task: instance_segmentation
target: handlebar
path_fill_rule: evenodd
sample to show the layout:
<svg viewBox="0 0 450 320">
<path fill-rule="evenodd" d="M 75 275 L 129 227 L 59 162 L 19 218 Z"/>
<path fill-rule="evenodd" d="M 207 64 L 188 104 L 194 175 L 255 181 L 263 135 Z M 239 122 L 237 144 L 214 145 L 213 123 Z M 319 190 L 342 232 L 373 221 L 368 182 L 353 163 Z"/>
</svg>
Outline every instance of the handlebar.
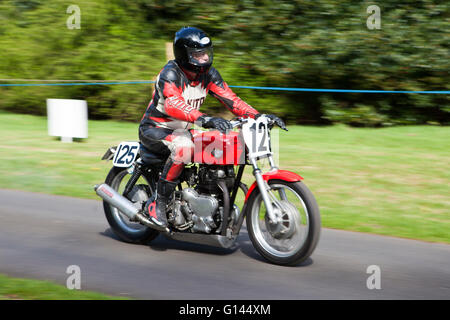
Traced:
<svg viewBox="0 0 450 320">
<path fill-rule="evenodd" d="M 237 127 L 242 124 L 246 123 L 248 121 L 247 118 L 244 118 L 240 117 L 235 120 L 231 120 L 229 121 L 232 127 L 233 128 Z"/>
<path fill-rule="evenodd" d="M 249 118 L 239 117 L 229 121 L 233 128 L 237 127 L 245 123 L 247 123 Z M 259 116 L 259 118 L 263 118 L 263 117 L 267 120 L 269 125 L 271 125 L 275 123 L 270 119 L 268 118 L 263 114 Z"/>
<path fill-rule="evenodd" d="M 280 119 L 276 117 L 270 115 L 264 114 L 260 114 L 259 116 L 258 114 L 258 119 L 263 119 L 266 123 L 270 131 L 273 127 L 275 125 L 279 126 L 282 130 L 288 131 L 283 121 Z M 228 122 L 231 124 L 232 128 L 234 128 L 244 123 L 248 122 L 249 118 L 239 117 Z"/>
</svg>

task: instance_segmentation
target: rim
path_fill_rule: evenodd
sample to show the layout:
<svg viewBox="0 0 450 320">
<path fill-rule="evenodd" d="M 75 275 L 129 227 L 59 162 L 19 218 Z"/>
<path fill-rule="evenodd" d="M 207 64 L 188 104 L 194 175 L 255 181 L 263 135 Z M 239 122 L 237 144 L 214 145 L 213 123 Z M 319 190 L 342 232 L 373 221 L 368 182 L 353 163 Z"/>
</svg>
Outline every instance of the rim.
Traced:
<svg viewBox="0 0 450 320">
<path fill-rule="evenodd" d="M 131 222 L 128 217 L 116 208 L 110 205 L 112 216 L 119 226 L 125 231 L 129 233 L 134 234 L 143 233 L 149 228 L 137 222 Z M 116 190 L 119 194 L 123 194 L 126 185 L 128 181 L 131 177 L 127 170 L 123 170 L 116 175 L 113 180 L 111 187 Z M 138 180 L 135 185 L 146 183 L 149 187 L 151 185 L 143 175 Z M 150 188 L 153 192 L 151 186 Z"/>
<path fill-rule="evenodd" d="M 270 186 L 271 199 L 275 198 L 283 210 L 276 210 L 276 214 L 282 218 L 282 222 L 275 226 L 271 226 L 268 220 L 264 203 L 261 194 L 257 195 L 251 211 L 251 220 L 255 238 L 265 251 L 276 257 L 283 258 L 289 257 L 297 253 L 303 246 L 308 236 L 310 223 L 308 211 L 305 203 L 297 191 L 290 187 L 282 184 L 274 184 Z"/>
</svg>

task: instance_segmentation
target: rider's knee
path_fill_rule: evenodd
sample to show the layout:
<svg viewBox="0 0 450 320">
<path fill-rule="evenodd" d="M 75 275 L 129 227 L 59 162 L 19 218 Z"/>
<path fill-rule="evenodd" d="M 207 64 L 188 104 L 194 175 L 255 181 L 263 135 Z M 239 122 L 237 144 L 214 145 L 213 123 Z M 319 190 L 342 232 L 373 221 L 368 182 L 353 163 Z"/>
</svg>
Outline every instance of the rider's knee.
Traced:
<svg viewBox="0 0 450 320">
<path fill-rule="evenodd" d="M 179 162 L 187 163 L 191 162 L 194 146 L 192 139 L 189 133 L 185 134 L 177 134 L 173 139 L 171 145 L 171 156 L 174 161 Z"/>
</svg>

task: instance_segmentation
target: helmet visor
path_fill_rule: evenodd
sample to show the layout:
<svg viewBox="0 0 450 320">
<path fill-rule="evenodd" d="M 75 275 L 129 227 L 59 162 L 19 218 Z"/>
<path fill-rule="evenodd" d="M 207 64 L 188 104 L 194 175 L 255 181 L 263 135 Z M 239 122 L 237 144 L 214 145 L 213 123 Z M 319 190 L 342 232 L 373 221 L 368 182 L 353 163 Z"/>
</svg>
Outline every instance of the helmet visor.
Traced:
<svg viewBox="0 0 450 320">
<path fill-rule="evenodd" d="M 205 48 L 187 48 L 188 58 L 189 56 L 189 61 L 192 65 L 201 66 L 207 66 L 211 64 L 213 60 L 213 49 L 212 47 L 209 47 Z"/>
</svg>

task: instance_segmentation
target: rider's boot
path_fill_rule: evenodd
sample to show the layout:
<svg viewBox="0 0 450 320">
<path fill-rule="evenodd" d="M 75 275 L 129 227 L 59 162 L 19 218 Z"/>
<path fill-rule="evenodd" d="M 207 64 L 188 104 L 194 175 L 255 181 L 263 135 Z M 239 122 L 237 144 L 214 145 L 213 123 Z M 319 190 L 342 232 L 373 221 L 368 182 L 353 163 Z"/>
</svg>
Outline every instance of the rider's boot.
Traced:
<svg viewBox="0 0 450 320">
<path fill-rule="evenodd" d="M 148 216 L 152 223 L 153 223 L 158 227 L 162 229 L 166 229 L 168 224 L 167 219 L 166 210 L 168 203 L 177 184 L 177 182 L 170 181 L 160 178 L 157 185 L 157 194 L 155 200 L 151 199 L 148 200 L 144 207 L 144 214 Z"/>
</svg>

